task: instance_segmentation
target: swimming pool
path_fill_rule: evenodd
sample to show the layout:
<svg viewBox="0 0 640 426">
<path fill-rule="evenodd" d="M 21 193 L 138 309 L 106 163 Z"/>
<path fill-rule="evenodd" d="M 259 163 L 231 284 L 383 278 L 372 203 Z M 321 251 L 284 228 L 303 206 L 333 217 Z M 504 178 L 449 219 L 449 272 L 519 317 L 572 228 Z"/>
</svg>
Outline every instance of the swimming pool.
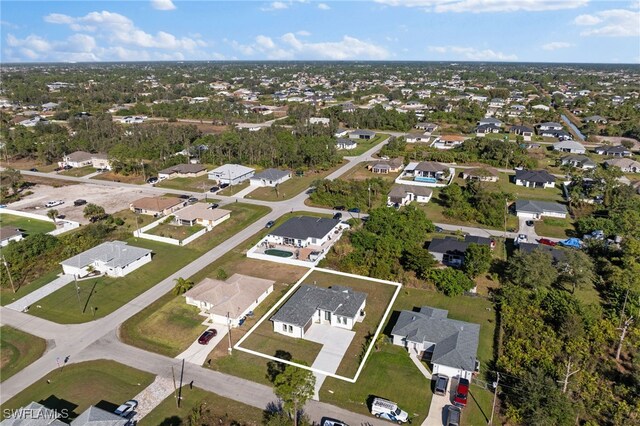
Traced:
<svg viewBox="0 0 640 426">
<path fill-rule="evenodd" d="M 285 250 L 273 249 L 267 249 L 266 251 L 265 249 L 265 254 L 286 258 L 293 256 L 293 253 Z"/>
</svg>

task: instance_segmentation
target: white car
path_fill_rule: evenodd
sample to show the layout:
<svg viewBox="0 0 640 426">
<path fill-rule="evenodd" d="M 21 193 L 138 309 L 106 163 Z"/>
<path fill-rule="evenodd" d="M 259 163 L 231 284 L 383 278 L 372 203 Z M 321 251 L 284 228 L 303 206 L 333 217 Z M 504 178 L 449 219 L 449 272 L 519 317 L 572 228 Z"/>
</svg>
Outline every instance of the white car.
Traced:
<svg viewBox="0 0 640 426">
<path fill-rule="evenodd" d="M 528 239 L 527 235 L 523 234 L 519 234 L 515 240 L 514 239 L 514 243 L 517 247 L 520 243 L 527 243 L 528 241 Z"/>
<path fill-rule="evenodd" d="M 135 407 L 136 409 L 139 403 L 135 400 L 128 400 L 123 404 L 118 407 L 114 412 L 115 414 L 120 416 L 123 417 L 128 418 L 134 414 Z"/>
<path fill-rule="evenodd" d="M 50 201 L 45 204 L 45 207 L 48 208 L 58 206 L 64 204 L 64 201 L 60 200 L 56 200 L 54 201 Z"/>
</svg>

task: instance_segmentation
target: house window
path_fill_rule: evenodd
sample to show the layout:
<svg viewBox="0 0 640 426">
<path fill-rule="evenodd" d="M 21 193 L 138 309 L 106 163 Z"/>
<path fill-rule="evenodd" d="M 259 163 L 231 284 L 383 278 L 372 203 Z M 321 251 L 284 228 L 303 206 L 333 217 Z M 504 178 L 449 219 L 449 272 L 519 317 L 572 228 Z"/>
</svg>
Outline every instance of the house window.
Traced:
<svg viewBox="0 0 640 426">
<path fill-rule="evenodd" d="M 288 328 L 290 329 L 288 330 L 290 334 L 291 333 L 293 332 L 293 326 L 289 325 Z"/>
<path fill-rule="evenodd" d="M 325 311 L 325 320 L 330 321 L 331 319 L 331 312 L 329 311 Z"/>
<path fill-rule="evenodd" d="M 282 324 L 283 331 L 286 332 L 287 332 L 287 326 L 286 324 Z"/>
<path fill-rule="evenodd" d="M 295 245 L 295 239 L 291 238 L 286 238 L 286 236 L 283 240 L 284 244 L 287 245 Z"/>
</svg>

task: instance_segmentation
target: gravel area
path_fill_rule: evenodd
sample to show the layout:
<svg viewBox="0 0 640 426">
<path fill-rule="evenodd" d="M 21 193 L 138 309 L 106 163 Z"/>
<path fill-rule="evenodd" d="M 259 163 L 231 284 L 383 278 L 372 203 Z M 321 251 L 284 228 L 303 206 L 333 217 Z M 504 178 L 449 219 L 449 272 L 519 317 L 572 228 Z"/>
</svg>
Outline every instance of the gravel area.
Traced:
<svg viewBox="0 0 640 426">
<path fill-rule="evenodd" d="M 112 187 L 90 184 L 79 184 L 55 188 L 48 185 L 39 184 L 29 189 L 34 193 L 15 203 L 11 203 L 8 207 L 12 209 L 46 215 L 49 209 L 43 206 L 47 201 L 62 200 L 63 204 L 54 208 L 67 219 L 87 224 L 88 220 L 83 217 L 83 206 L 74 206 L 73 202 L 78 199 L 84 199 L 89 203 L 93 203 L 104 207 L 106 212 L 110 214 L 129 208 L 131 202 L 142 197 L 158 195 L 156 193 L 139 189 Z"/>
</svg>

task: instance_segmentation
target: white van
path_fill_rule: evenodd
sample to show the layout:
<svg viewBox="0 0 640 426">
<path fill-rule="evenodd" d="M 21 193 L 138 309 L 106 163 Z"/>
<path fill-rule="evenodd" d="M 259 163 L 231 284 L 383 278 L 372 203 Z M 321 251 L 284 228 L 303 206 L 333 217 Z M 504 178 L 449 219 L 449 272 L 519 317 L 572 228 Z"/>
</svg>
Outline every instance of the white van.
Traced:
<svg viewBox="0 0 640 426">
<path fill-rule="evenodd" d="M 406 423 L 408 420 L 408 413 L 402 410 L 398 407 L 396 403 L 380 398 L 375 398 L 372 403 L 371 412 L 375 417 L 382 418 L 395 422 L 399 424 Z"/>
</svg>

